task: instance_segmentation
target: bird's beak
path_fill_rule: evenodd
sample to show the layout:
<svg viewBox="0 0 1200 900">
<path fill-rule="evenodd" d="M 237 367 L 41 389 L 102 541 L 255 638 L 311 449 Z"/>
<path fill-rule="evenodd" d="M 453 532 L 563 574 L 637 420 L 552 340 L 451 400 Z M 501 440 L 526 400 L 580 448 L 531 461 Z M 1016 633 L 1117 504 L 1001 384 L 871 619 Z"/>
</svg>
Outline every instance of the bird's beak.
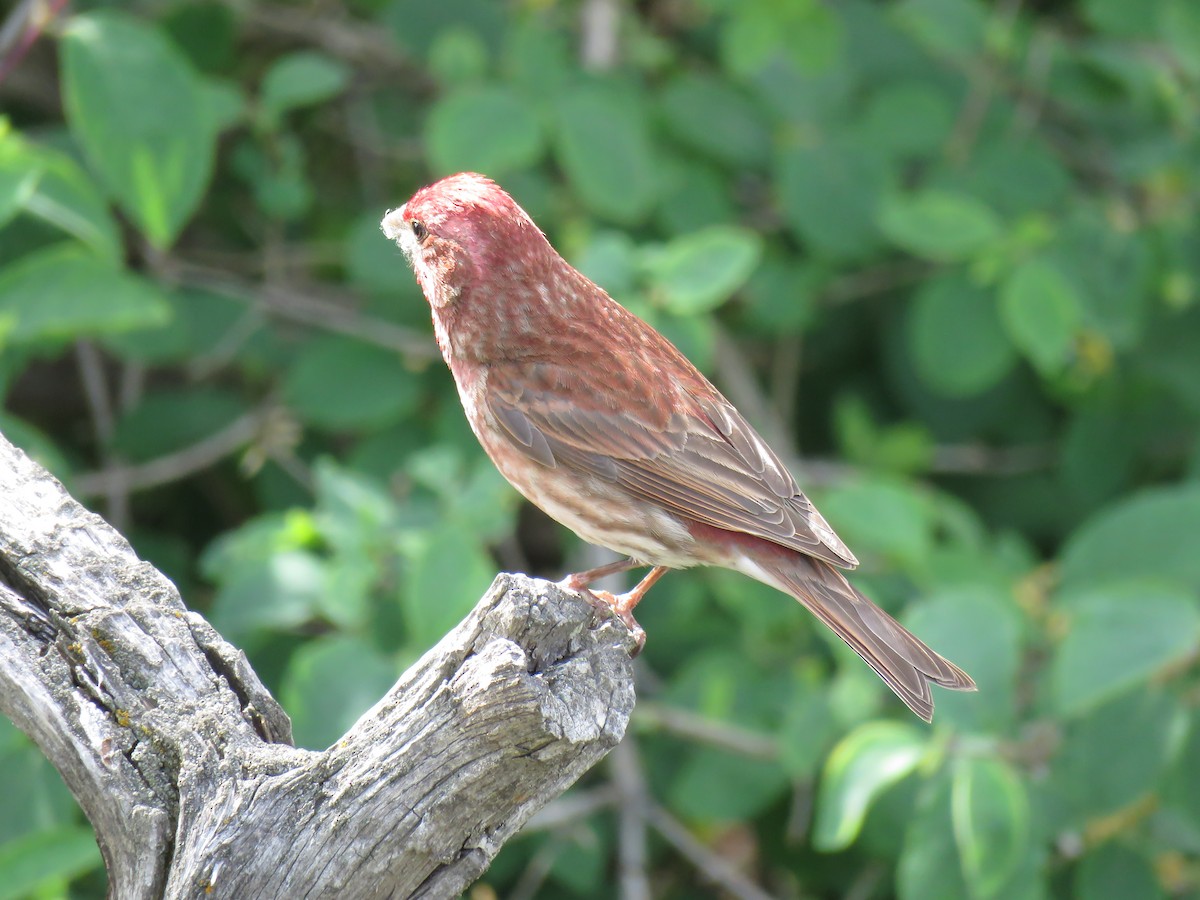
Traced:
<svg viewBox="0 0 1200 900">
<path fill-rule="evenodd" d="M 388 211 L 381 222 L 381 229 L 387 238 L 394 241 L 400 248 L 411 263 L 416 247 L 416 239 L 406 221 L 405 206 L 397 209 Z"/>
</svg>

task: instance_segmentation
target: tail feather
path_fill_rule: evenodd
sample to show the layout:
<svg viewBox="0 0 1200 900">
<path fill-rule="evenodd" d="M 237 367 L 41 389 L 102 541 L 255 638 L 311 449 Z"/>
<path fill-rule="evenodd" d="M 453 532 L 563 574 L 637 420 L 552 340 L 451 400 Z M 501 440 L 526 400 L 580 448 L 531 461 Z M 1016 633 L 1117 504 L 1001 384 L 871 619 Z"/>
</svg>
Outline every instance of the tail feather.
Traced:
<svg viewBox="0 0 1200 900">
<path fill-rule="evenodd" d="M 801 554 L 777 558 L 748 560 L 743 572 L 792 595 L 832 630 L 870 665 L 901 700 L 915 713 L 927 722 L 932 720 L 934 705 L 929 685 L 933 683 L 953 690 L 972 691 L 977 686 L 965 672 L 932 650 L 851 585 L 841 573 L 828 563 Z"/>
</svg>

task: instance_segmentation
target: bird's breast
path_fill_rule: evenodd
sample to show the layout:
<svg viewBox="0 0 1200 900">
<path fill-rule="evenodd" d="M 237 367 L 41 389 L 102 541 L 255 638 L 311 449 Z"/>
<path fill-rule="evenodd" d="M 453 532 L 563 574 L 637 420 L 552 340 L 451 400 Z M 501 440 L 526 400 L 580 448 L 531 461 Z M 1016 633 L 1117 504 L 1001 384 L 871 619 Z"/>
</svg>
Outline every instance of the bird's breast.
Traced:
<svg viewBox="0 0 1200 900">
<path fill-rule="evenodd" d="M 560 464 L 553 467 L 542 465 L 514 446 L 504 430 L 487 413 L 481 384 L 465 392 L 460 384 L 461 398 L 472 428 L 484 449 L 503 476 L 529 501 L 582 539 L 651 565 L 685 568 L 709 561 L 697 556 L 697 543 L 684 523 L 661 507 L 630 495 L 622 488 L 590 474 Z"/>
</svg>

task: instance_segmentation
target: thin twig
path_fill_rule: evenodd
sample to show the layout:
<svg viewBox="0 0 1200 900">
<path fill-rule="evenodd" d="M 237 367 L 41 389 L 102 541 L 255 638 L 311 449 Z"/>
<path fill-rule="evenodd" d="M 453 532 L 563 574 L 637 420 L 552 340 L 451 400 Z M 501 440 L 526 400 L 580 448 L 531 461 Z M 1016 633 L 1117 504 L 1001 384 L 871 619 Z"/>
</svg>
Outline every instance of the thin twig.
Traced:
<svg viewBox="0 0 1200 900">
<path fill-rule="evenodd" d="M 648 821 L 655 830 L 701 873 L 703 877 L 739 900 L 772 900 L 770 895 L 693 836 L 684 826 L 662 807 L 656 804 L 649 804 L 646 811 Z"/>
<path fill-rule="evenodd" d="M 628 734 L 610 756 L 613 781 L 618 796 L 617 807 L 619 819 L 618 830 L 618 866 L 619 896 L 624 900 L 650 900 L 651 891 L 648 868 L 646 806 L 649 795 L 635 738 Z"/>
<path fill-rule="evenodd" d="M 432 90 L 435 86 L 426 69 L 412 61 L 391 38 L 389 31 L 375 23 L 340 15 L 329 14 L 325 11 L 335 7 L 325 4 L 309 4 L 298 6 L 280 3 L 265 3 L 258 0 L 225 0 L 225 5 L 234 10 L 248 36 L 263 35 L 308 47 L 320 48 L 329 54 L 352 64 L 359 71 L 381 76 L 402 75 L 405 88 L 424 92 Z"/>
<path fill-rule="evenodd" d="M 720 325 L 714 327 L 715 345 L 714 362 L 721 385 L 741 412 L 758 427 L 763 436 L 772 447 L 783 456 L 793 458 L 797 456 L 796 446 L 789 430 L 772 405 L 767 400 L 741 347 Z"/>
<path fill-rule="evenodd" d="M 838 278 L 827 285 L 819 292 L 817 299 L 821 305 L 841 305 L 892 291 L 921 281 L 929 274 L 931 266 L 927 263 L 915 260 L 903 260 L 890 262 L 857 271 Z"/>
<path fill-rule="evenodd" d="M 0 84 L 4 81 L 10 73 L 14 71 L 31 47 L 47 29 L 66 4 L 66 0 L 24 0 L 15 6 L 0 28 Z"/>
<path fill-rule="evenodd" d="M 147 489 L 180 480 L 211 466 L 233 453 L 252 440 L 258 433 L 268 413 L 262 409 L 243 414 L 221 430 L 188 447 L 145 463 L 112 467 L 79 475 L 72 479 L 72 488 L 79 494 L 90 496 L 105 495 L 117 488 L 129 492 Z"/>
<path fill-rule="evenodd" d="M 649 726 L 670 733 L 751 758 L 770 761 L 779 758 L 779 744 L 774 738 L 722 722 L 717 722 L 686 710 L 651 702 L 642 702 L 636 707 L 633 720 L 635 724 Z"/>
<path fill-rule="evenodd" d="M 612 68 L 617 62 L 620 9 L 617 0 L 585 0 L 581 12 L 581 60 L 584 68 L 595 71 L 606 71 Z"/>
<path fill-rule="evenodd" d="M 535 852 L 508 896 L 508 900 L 534 900 L 553 868 L 554 861 L 563 848 L 563 842 L 553 835 Z"/>
<path fill-rule="evenodd" d="M 80 340 L 75 343 L 75 353 L 100 460 L 105 467 L 115 466 L 117 461 L 112 452 L 111 445 L 115 429 L 116 416 L 114 410 L 107 377 L 104 370 L 104 362 L 99 350 L 90 341 Z M 126 529 L 130 520 L 130 492 L 128 484 L 119 476 L 107 480 L 103 490 L 96 493 L 103 496 L 105 513 L 110 523 L 120 529 Z"/>
<path fill-rule="evenodd" d="M 990 447 L 980 444 L 964 444 L 960 445 L 938 445 L 934 450 L 929 471 L 934 474 L 957 475 L 982 475 L 998 477 L 1006 477 L 1048 470 L 1057 463 L 1057 456 L 1054 446 L 1038 444 L 1004 447 Z"/>
<path fill-rule="evenodd" d="M 107 447 L 112 439 L 115 428 L 115 417 L 102 357 L 98 349 L 90 341 L 80 340 L 75 343 L 75 354 L 94 433 L 98 444 L 102 448 Z"/>
<path fill-rule="evenodd" d="M 799 382 L 804 343 L 803 338 L 799 335 L 789 335 L 779 339 L 774 345 L 770 375 L 770 401 L 781 421 L 795 421 L 798 413 Z"/>
<path fill-rule="evenodd" d="M 253 285 L 215 269 L 192 263 L 175 260 L 174 271 L 183 283 L 215 291 L 229 297 L 253 303 L 269 314 L 356 338 L 400 353 L 413 360 L 431 360 L 437 358 L 438 352 L 431 336 L 378 318 L 367 316 L 348 306 L 350 295 L 320 289 L 312 285 L 299 286 L 291 283 L 276 285 Z"/>
<path fill-rule="evenodd" d="M 984 122 L 993 96 L 1001 87 L 998 71 L 1002 65 L 984 56 L 981 60 L 973 60 L 968 64 L 969 82 L 968 95 L 946 145 L 947 156 L 953 161 L 961 164 L 967 161 Z M 1011 28 L 1020 8 L 1021 0 L 1002 0 L 994 15 L 1000 27 Z"/>
<path fill-rule="evenodd" d="M 538 831 L 554 830 L 573 823 L 614 805 L 618 796 L 616 789 L 611 784 L 602 787 L 586 790 L 575 790 L 551 802 L 536 813 L 522 828 L 522 833 L 526 834 Z"/>
</svg>

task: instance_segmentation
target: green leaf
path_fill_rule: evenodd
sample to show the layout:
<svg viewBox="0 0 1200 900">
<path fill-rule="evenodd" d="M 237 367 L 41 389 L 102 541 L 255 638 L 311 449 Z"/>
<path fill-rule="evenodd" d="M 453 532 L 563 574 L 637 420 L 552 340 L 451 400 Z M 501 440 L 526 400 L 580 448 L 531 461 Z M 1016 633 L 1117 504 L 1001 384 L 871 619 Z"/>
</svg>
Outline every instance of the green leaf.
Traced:
<svg viewBox="0 0 1200 900">
<path fill-rule="evenodd" d="M 449 26 L 439 34 L 429 49 L 429 71 L 436 81 L 444 85 L 461 84 L 482 80 L 486 75 L 489 65 L 488 47 L 476 30 L 468 27 Z"/>
<path fill-rule="evenodd" d="M 67 118 L 73 132 L 108 191 L 155 247 L 165 249 L 173 242 L 197 206 L 209 182 L 214 159 L 216 134 L 199 80 L 182 55 L 157 28 L 119 12 L 105 11 L 78 15 L 69 22 L 63 38 L 63 79 Z"/>
<path fill-rule="evenodd" d="M 102 865 L 102 858 L 92 831 L 89 827 L 72 826 L 46 830 L 0 845 L 0 900 L 19 900 L 36 892 L 46 883 L 73 878 Z"/>
<path fill-rule="evenodd" d="M 33 194 L 41 177 L 43 165 L 32 152 L 26 149 L 15 135 L 7 131 L 7 123 L 0 118 L 0 227 L 4 226 L 28 201 Z"/>
<path fill-rule="evenodd" d="M 398 419 L 413 409 L 419 398 L 418 382 L 397 353 L 349 338 L 337 336 L 312 341 L 297 358 L 284 377 L 284 396 L 289 406 L 307 423 L 333 432 L 386 425 Z"/>
<path fill-rule="evenodd" d="M 1023 238 L 1023 230 L 1043 221 L 1039 218 L 1021 220 L 1033 212 L 1057 212 L 1072 195 L 1073 183 L 1063 161 L 1041 142 L 1010 137 L 982 143 L 974 150 L 968 167 L 944 167 L 930 171 L 929 186 L 970 194 L 983 202 L 1014 225 L 1006 239 L 1013 241 Z"/>
<path fill-rule="evenodd" d="M 1153 866 L 1143 855 L 1124 845 L 1111 841 L 1090 852 L 1082 861 L 1076 872 L 1073 900 L 1163 900 L 1166 896 L 1160 885 Z"/>
<path fill-rule="evenodd" d="M 1005 281 L 1000 291 L 1000 308 L 1002 319 L 1011 339 L 1037 369 L 1049 373 L 1061 370 L 1069 360 L 1076 335 L 1082 323 L 1082 305 L 1074 285 L 1055 264 L 1039 260 L 1030 260 L 1020 265 Z"/>
<path fill-rule="evenodd" d="M 246 302 L 206 290 L 183 288 L 164 296 L 170 310 L 170 316 L 164 324 L 104 336 L 103 343 L 106 348 L 125 359 L 146 364 L 182 363 L 198 369 L 214 366 L 214 359 L 224 362 L 231 349 L 231 337 L 243 348 L 253 348 L 267 333 L 268 325 L 263 311 Z"/>
<path fill-rule="evenodd" d="M 1097 331 L 1117 348 L 1135 348 L 1142 337 L 1151 308 L 1151 289 L 1156 269 L 1149 237 L 1146 233 L 1119 230 L 1103 219 L 1099 210 L 1087 209 L 1066 224 L 1053 252 L 1054 260 L 1071 283 L 1077 286 L 1086 324 Z"/>
<path fill-rule="evenodd" d="M 1120 810 L 1157 788 L 1169 764 L 1183 746 L 1187 719 L 1179 701 L 1161 689 L 1149 688 L 1125 694 L 1070 722 L 1060 749 L 1053 759 L 1049 778 L 1042 782 L 1047 816 L 1052 810 L 1057 819 L 1044 823 L 1049 831 L 1084 827 L 1089 820 Z"/>
<path fill-rule="evenodd" d="M 168 320 L 171 308 L 153 283 L 118 270 L 77 245 L 62 244 L 29 254 L 0 273 L 0 318 L 10 318 L 13 324 L 6 340 L 14 343 L 74 339 L 160 325 Z"/>
<path fill-rule="evenodd" d="M 730 822 L 749 819 L 761 813 L 787 793 L 789 786 L 787 775 L 778 765 L 760 761 L 749 766 L 743 757 L 706 747 L 700 747 L 688 753 L 669 788 L 670 805 L 675 811 L 690 819 Z"/>
<path fill-rule="evenodd" d="M 860 259 L 870 254 L 878 245 L 878 233 L 875 224 L 876 205 L 891 176 L 879 155 L 870 153 L 853 140 L 832 140 L 813 146 L 797 147 L 784 151 L 777 162 L 777 189 L 787 224 L 814 252 L 837 258 Z"/>
<path fill-rule="evenodd" d="M 1173 581 L 1193 591 L 1200 591 L 1200 555 L 1197 551 L 1195 537 L 1200 531 L 1200 485 L 1189 484 L 1148 490 L 1127 498 L 1099 513 L 1071 535 L 1062 554 L 1061 581 L 1064 594 L 1085 587 L 1106 585 L 1114 581 L 1144 579 Z"/>
<path fill-rule="evenodd" d="M 601 230 L 590 235 L 587 244 L 570 260 L 577 269 L 611 295 L 618 298 L 626 297 L 634 291 L 635 270 L 637 261 L 638 249 L 631 237 L 625 231 Z"/>
<path fill-rule="evenodd" d="M 817 71 L 827 68 L 841 53 L 842 29 L 838 17 L 823 4 L 814 0 L 792 0 L 783 4 L 765 0 L 744 0 L 731 6 L 731 15 L 719 31 L 721 59 L 724 69 L 738 76 L 754 75 L 776 56 L 786 53 L 790 61 L 803 68 Z"/>
<path fill-rule="evenodd" d="M 26 198 L 24 205 L 27 213 L 79 240 L 115 266 L 121 263 L 121 244 L 116 223 L 107 204 L 91 180 L 71 158 L 48 148 L 30 146 L 30 152 L 36 155 L 41 171 L 40 177 L 32 194 Z"/>
<path fill-rule="evenodd" d="M 661 231 L 669 235 L 680 235 L 717 225 L 724 225 L 737 220 L 740 214 L 732 199 L 732 183 L 723 172 L 710 163 L 687 157 L 661 159 L 659 178 L 659 200 L 656 219 Z"/>
<path fill-rule="evenodd" d="M 822 507 L 827 518 L 850 544 L 881 553 L 910 565 L 921 565 L 929 554 L 933 539 L 933 511 L 927 499 L 908 482 L 879 476 L 862 478 L 842 483 L 823 497 Z"/>
<path fill-rule="evenodd" d="M 984 203 L 968 195 L 931 189 L 909 195 L 893 195 L 885 198 L 879 212 L 879 227 L 892 242 L 915 255 L 941 262 L 965 260 L 997 240 L 1002 231 L 1002 224 L 998 216 Z"/>
<path fill-rule="evenodd" d="M 896 84 L 883 84 L 873 96 L 856 125 L 856 132 L 861 140 L 894 156 L 907 157 L 935 153 L 944 143 L 954 125 L 954 108 L 948 92 L 915 80 Z"/>
<path fill-rule="evenodd" d="M 281 698 L 292 719 L 296 746 L 316 750 L 327 748 L 340 737 L 390 689 L 398 674 L 395 664 L 359 638 L 340 636 L 324 636 L 306 643 L 291 657 L 281 688 Z"/>
<path fill-rule="evenodd" d="M 53 831 L 78 823 L 78 806 L 60 776 L 38 749 L 5 718 L 0 716 L 0 791 L 5 800 L 0 806 L 0 849 L 16 839 L 35 837 L 38 832 Z"/>
<path fill-rule="evenodd" d="M 1002 896 L 1002 890 L 1028 854 L 1031 835 L 1029 801 L 1024 784 L 1014 769 L 1001 759 L 967 757 L 955 767 L 951 791 L 951 805 L 954 833 L 964 878 L 971 891 L 972 900 Z"/>
<path fill-rule="evenodd" d="M 507 87 L 494 85 L 483 87 L 466 87 L 444 97 L 432 108 L 424 132 L 425 145 L 431 168 L 442 175 L 463 171 L 475 171 L 496 177 L 537 164 L 543 153 L 544 143 L 541 125 L 530 103 Z"/>
<path fill-rule="evenodd" d="M 888 721 L 874 721 L 860 726 L 840 741 L 830 754 L 823 773 L 817 799 L 812 843 L 816 849 L 826 852 L 841 850 L 851 845 L 858 836 L 871 803 L 888 787 L 913 772 L 926 752 L 927 736 L 912 725 Z"/>
<path fill-rule="evenodd" d="M 554 881 L 569 888 L 572 895 L 586 896 L 593 891 L 596 885 L 605 883 L 609 862 L 611 858 L 611 836 L 595 819 L 586 819 L 562 829 L 556 829 L 552 838 L 556 846 L 553 864 L 549 874 Z"/>
<path fill-rule="evenodd" d="M 438 641 L 470 612 L 494 578 L 496 568 L 484 547 L 476 541 L 464 540 L 462 529 L 448 522 L 424 532 L 401 549 L 409 559 L 402 601 L 407 627 L 406 646 L 415 651 L 423 651 Z"/>
<path fill-rule="evenodd" d="M 1200 645 L 1200 611 L 1188 591 L 1151 581 L 1093 587 L 1073 599 L 1070 606 L 1072 620 L 1068 635 L 1056 653 L 1051 676 L 1057 710 L 1066 717 L 1086 711 L 1148 680 L 1161 670 L 1195 653 Z"/>
<path fill-rule="evenodd" d="M 1195 778 L 1195 761 L 1200 758 L 1200 723 L 1194 710 L 1191 714 L 1187 738 L 1179 753 L 1168 781 L 1162 791 L 1162 797 L 1169 810 L 1185 818 L 1195 833 L 1200 827 L 1200 779 Z"/>
<path fill-rule="evenodd" d="M 827 747 L 839 731 L 823 687 L 816 688 L 811 688 L 788 704 L 779 733 L 780 763 L 793 780 L 808 780 L 813 778 Z"/>
<path fill-rule="evenodd" d="M 959 587 L 943 587 L 914 607 L 903 623 L 930 646 L 951 658 L 974 679 L 979 688 L 977 693 L 965 693 L 934 690 L 937 708 L 935 721 L 961 732 L 1002 733 L 1011 726 L 1015 715 L 1017 674 L 1021 659 L 1020 650 L 1021 618 L 1009 593 L 987 584 L 969 584 Z"/>
<path fill-rule="evenodd" d="M 70 463 L 60 447 L 50 436 L 33 425 L 0 409 L 0 433 L 37 463 L 49 471 L 66 484 L 67 488 L 71 491 L 70 476 L 76 467 Z"/>
<path fill-rule="evenodd" d="M 959 59 L 971 57 L 981 51 L 987 24 L 987 9 L 977 0 L 904 0 L 891 8 L 894 19 L 906 31 L 927 48 L 937 54 Z"/>
<path fill-rule="evenodd" d="M 952 272 L 930 278 L 922 285 L 913 299 L 908 318 L 908 343 L 918 374 L 930 388 L 944 395 L 963 397 L 978 394 L 994 386 L 1009 373 L 1015 361 L 1013 349 L 1002 328 L 992 296 L 960 274 Z"/>
<path fill-rule="evenodd" d="M 767 161 L 771 145 L 771 134 L 761 112 L 729 82 L 697 72 L 688 72 L 672 80 L 660 94 L 659 107 L 665 127 L 681 143 L 732 167 L 761 166 Z"/>
<path fill-rule="evenodd" d="M 1194 78 L 1200 77 L 1200 9 L 1193 0 L 1164 0 L 1159 7 L 1159 33 L 1183 68 Z"/>
<path fill-rule="evenodd" d="M 340 94 L 350 81 L 350 70 L 345 64 L 322 53 L 311 51 L 298 51 L 276 60 L 265 73 L 260 88 L 260 105 L 266 127 L 272 129 L 277 128 L 283 115 L 291 110 L 320 104 Z"/>
<path fill-rule="evenodd" d="M 186 448 L 224 428 L 247 411 L 246 402 L 234 393 L 218 388 L 197 386 L 189 388 L 158 388 L 147 391 L 136 406 L 124 414 L 117 424 L 113 440 L 113 446 L 133 461 L 147 460 Z"/>
<path fill-rule="evenodd" d="M 648 133 L 645 113 L 635 94 L 621 91 L 616 85 L 600 82 L 581 84 L 563 94 L 556 106 L 557 114 L 556 150 L 558 159 L 578 197 L 597 215 L 627 225 L 635 224 L 646 218 L 657 198 L 658 186 L 653 147 Z"/>
<path fill-rule="evenodd" d="M 669 311 L 678 315 L 692 315 L 712 310 L 726 301 L 745 284 L 761 259 L 762 241 L 754 232 L 735 226 L 714 226 L 675 239 L 659 250 L 646 256 L 645 263 L 653 287 L 661 292 L 664 303 Z"/>
<path fill-rule="evenodd" d="M 221 582 L 213 602 L 211 620 L 214 627 L 231 640 L 239 643 L 258 637 L 260 632 L 277 632 L 296 628 L 317 618 L 327 591 L 336 583 L 328 576 L 325 562 L 312 553 L 295 550 L 273 551 L 263 558 L 239 562 L 236 568 L 215 574 Z"/>
<path fill-rule="evenodd" d="M 1150 37 L 1155 21 L 1155 7 L 1160 5 L 1158 0 L 1147 0 L 1139 4 L 1132 4 L 1119 0 L 1081 0 L 1080 4 L 1084 16 L 1088 22 L 1101 31 L 1124 37 Z"/>
<path fill-rule="evenodd" d="M 899 900 L 965 900 L 987 896 L 977 893 L 978 883 L 970 883 L 964 878 L 965 869 L 954 807 L 956 784 L 949 778 L 939 775 L 926 783 L 916 811 L 907 821 L 896 873 L 896 895 Z M 1045 882 L 1047 875 L 1044 850 L 1034 842 L 1026 840 L 1024 852 L 1010 857 L 1020 860 L 1002 885 L 993 885 L 993 896 L 1011 900 L 1042 900 L 1053 895 Z M 992 848 L 982 847 L 982 862 Z M 989 873 L 999 875 L 998 868 L 990 868 Z M 987 826 L 989 817 L 985 817 L 979 824 Z M 976 838 L 984 838 L 977 831 Z"/>
</svg>

